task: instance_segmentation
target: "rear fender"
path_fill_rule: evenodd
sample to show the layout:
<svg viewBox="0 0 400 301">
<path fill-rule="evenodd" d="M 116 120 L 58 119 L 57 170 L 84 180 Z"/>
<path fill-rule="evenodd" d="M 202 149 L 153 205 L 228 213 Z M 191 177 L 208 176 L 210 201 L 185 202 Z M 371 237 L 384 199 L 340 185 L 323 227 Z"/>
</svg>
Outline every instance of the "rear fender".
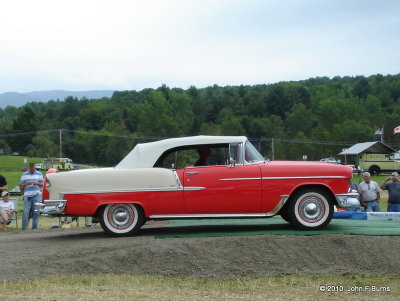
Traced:
<svg viewBox="0 0 400 301">
<path fill-rule="evenodd" d="M 58 169 L 51 168 L 53 169 L 49 169 L 46 173 L 46 176 L 43 183 L 42 199 L 42 203 L 45 200 L 49 199 L 50 195 L 49 192 L 46 187 L 48 182 L 47 175 L 50 174 L 57 173 L 58 171 Z"/>
</svg>

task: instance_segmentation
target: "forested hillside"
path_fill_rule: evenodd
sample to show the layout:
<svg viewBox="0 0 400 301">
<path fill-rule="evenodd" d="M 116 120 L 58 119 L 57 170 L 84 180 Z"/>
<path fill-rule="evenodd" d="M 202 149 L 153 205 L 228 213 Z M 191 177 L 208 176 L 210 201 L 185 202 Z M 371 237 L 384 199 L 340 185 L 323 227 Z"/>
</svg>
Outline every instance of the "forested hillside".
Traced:
<svg viewBox="0 0 400 301">
<path fill-rule="evenodd" d="M 323 157 L 334 156 L 343 149 L 355 143 L 375 140 L 379 137 L 373 133 L 384 125 L 384 142 L 398 149 L 400 145 L 400 134 L 392 135 L 393 128 L 400 125 L 400 74 L 388 76 L 316 78 L 301 81 L 249 86 L 213 86 L 199 89 L 193 86 L 186 90 L 179 88 L 170 88 L 164 85 L 156 89 L 145 89 L 141 91 L 116 91 L 111 98 L 93 99 L 79 99 L 70 97 L 63 101 L 50 101 L 46 103 L 30 103 L 18 108 L 10 106 L 0 110 L 0 147 L 7 153 L 15 152 L 33 156 L 59 156 L 60 128 L 62 136 L 62 154 L 79 162 L 114 166 L 137 143 L 161 138 L 203 134 L 218 135 L 245 135 L 252 139 L 264 156 L 271 158 L 301 160 L 305 154 L 309 160 L 318 160 Z"/>
</svg>

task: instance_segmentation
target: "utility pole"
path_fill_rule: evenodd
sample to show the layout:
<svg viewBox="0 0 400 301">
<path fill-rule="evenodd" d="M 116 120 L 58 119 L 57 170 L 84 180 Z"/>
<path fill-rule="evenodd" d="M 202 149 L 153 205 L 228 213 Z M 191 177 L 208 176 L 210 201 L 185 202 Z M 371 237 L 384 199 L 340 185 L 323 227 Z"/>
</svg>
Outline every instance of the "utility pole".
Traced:
<svg viewBox="0 0 400 301">
<path fill-rule="evenodd" d="M 60 158 L 62 158 L 62 129 L 59 129 L 59 144 L 60 154 Z"/>
<path fill-rule="evenodd" d="M 274 160 L 274 139 L 273 137 L 271 141 L 272 153 L 272 160 Z"/>
</svg>

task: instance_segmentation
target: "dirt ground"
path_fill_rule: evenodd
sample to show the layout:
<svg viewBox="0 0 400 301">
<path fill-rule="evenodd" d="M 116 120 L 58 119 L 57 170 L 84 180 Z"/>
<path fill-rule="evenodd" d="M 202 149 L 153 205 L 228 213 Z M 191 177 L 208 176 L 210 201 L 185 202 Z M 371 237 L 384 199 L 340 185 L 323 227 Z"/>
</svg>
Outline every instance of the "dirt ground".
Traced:
<svg viewBox="0 0 400 301">
<path fill-rule="evenodd" d="M 168 238 L 158 239 L 153 236 L 160 233 L 168 233 L 168 228 L 163 228 L 166 222 L 151 222 L 143 227 L 139 235 L 135 237 L 112 238 L 104 234 L 101 228 L 97 227 L 89 229 L 56 229 L 29 231 L 0 232 L 1 255 L 0 260 L 0 280 L 21 280 L 54 275 L 73 275 L 107 273 L 124 274 L 151 274 L 196 277 L 257 277 L 284 273 L 299 274 L 319 274 L 332 275 L 355 274 L 373 274 L 377 275 L 400 274 L 400 236 L 317 235 L 313 236 L 277 235 L 183 238 Z"/>
</svg>

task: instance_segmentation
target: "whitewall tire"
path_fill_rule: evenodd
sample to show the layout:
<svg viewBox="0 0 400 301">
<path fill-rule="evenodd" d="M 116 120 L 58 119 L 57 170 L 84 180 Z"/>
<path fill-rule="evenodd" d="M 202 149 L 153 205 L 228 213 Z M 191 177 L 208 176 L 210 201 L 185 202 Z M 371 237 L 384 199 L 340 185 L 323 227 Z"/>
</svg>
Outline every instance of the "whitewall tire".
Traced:
<svg viewBox="0 0 400 301">
<path fill-rule="evenodd" d="M 118 236 L 123 236 L 135 234 L 140 228 L 143 224 L 144 220 L 144 216 L 143 211 L 139 206 L 132 204 L 109 204 L 102 208 L 99 215 L 100 223 L 104 231 L 113 235 Z"/>
<path fill-rule="evenodd" d="M 314 230 L 321 229 L 328 225 L 333 215 L 334 208 L 332 198 L 328 193 L 320 189 L 310 188 L 298 191 L 291 197 L 288 210 L 290 221 L 296 228 L 308 230 Z"/>
</svg>

